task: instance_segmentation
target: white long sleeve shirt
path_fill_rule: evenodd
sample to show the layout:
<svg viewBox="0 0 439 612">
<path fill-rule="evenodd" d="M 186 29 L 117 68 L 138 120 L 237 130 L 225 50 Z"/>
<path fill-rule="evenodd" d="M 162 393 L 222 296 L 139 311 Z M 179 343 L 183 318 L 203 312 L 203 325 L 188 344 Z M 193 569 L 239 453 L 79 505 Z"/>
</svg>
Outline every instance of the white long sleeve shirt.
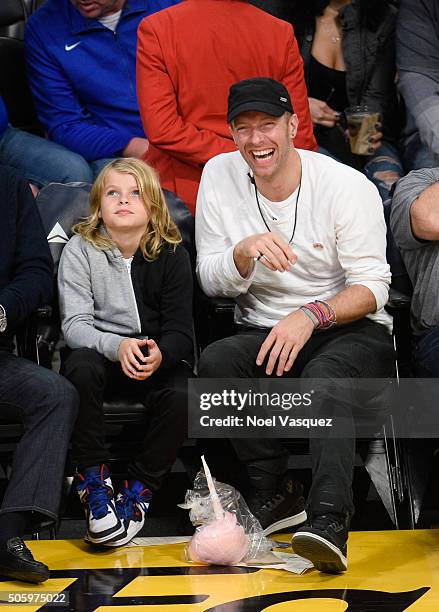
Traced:
<svg viewBox="0 0 439 612">
<path fill-rule="evenodd" d="M 280 320 L 306 303 L 316 299 L 327 300 L 347 287 L 358 284 L 368 287 L 376 299 L 377 311 L 368 316 L 377 322 L 390 325 L 391 319 L 383 308 L 387 300 L 391 274 L 386 259 L 386 230 L 382 202 L 374 185 L 359 172 L 328 157 L 310 151 L 298 150 L 302 163 L 302 180 L 297 209 L 297 224 L 292 246 L 298 261 L 288 272 L 272 272 L 258 261 L 248 278 L 242 278 L 236 267 L 233 258 L 234 246 L 244 238 L 267 231 L 257 205 L 254 188 L 248 176 L 249 168 L 239 152 L 222 154 L 211 159 L 205 166 L 198 194 L 196 216 L 197 272 L 202 289 L 210 296 L 228 296 L 236 299 L 235 321 L 241 325 L 271 328 Z M 288 242 L 293 230 L 296 192 L 283 202 L 270 202 L 259 194 L 262 213 L 271 230 L 281 235 Z"/>
</svg>

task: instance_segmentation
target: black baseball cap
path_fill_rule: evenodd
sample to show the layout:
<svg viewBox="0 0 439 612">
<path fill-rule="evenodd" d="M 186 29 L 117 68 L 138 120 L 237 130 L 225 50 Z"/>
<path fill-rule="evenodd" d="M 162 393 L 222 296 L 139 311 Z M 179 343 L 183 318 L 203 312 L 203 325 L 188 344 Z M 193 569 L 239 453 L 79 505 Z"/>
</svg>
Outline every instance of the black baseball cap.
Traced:
<svg viewBox="0 0 439 612">
<path fill-rule="evenodd" d="M 279 117 L 286 112 L 294 113 L 289 93 L 283 84 L 273 79 L 266 77 L 258 77 L 239 81 L 231 86 L 229 91 L 227 121 L 230 123 L 237 116 L 243 112 L 252 111 L 263 112 L 273 116 Z"/>
</svg>

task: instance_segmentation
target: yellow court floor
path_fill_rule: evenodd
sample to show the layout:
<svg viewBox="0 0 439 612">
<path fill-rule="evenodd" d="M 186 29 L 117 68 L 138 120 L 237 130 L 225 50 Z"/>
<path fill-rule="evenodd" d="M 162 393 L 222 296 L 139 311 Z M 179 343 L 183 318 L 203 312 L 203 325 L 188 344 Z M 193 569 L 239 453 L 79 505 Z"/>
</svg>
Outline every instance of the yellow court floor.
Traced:
<svg viewBox="0 0 439 612">
<path fill-rule="evenodd" d="M 343 612 L 416 612 L 420 611 L 439 612 L 439 531 L 433 530 L 409 531 L 353 532 L 349 535 L 349 567 L 346 574 L 335 576 L 321 574 L 312 570 L 300 576 L 277 570 L 263 570 L 251 568 L 227 568 L 198 566 L 184 562 L 184 545 L 179 544 L 156 547 L 129 547 L 113 551 L 93 552 L 80 540 L 34 541 L 28 543 L 35 557 L 47 563 L 51 569 L 51 578 L 41 586 L 26 586 L 22 583 L 0 581 L 0 601 L 7 602 L 0 606 L 0 610 L 38 610 L 119 611 L 124 610 L 158 612 Z M 21 598 L 33 603 L 24 607 L 19 602 Z M 54 594 L 58 594 L 57 607 L 53 605 Z M 53 603 L 45 605 L 45 598 Z M 286 535 L 277 538 L 288 540 Z"/>
</svg>

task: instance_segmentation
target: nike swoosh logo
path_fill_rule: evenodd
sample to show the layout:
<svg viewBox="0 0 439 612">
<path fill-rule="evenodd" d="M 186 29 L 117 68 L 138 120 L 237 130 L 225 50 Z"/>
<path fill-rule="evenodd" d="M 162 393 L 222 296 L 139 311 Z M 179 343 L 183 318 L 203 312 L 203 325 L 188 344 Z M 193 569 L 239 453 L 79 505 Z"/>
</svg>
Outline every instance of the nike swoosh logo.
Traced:
<svg viewBox="0 0 439 612">
<path fill-rule="evenodd" d="M 66 51 L 70 51 L 80 44 L 81 44 L 82 41 L 79 41 L 74 44 L 70 45 L 65 44 L 65 49 Z"/>
</svg>

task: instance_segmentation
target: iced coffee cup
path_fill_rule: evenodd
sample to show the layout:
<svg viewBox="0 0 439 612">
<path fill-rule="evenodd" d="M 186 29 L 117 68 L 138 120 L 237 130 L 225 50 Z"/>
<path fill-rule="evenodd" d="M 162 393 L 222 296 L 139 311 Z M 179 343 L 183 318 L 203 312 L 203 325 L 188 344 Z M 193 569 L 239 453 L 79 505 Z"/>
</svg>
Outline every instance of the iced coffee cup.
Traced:
<svg viewBox="0 0 439 612">
<path fill-rule="evenodd" d="M 371 146 L 369 139 L 371 135 L 378 131 L 376 125 L 380 120 L 380 113 L 371 109 L 366 105 L 360 105 L 345 109 L 344 113 L 346 118 L 347 125 L 349 133 L 349 140 L 352 153 L 360 155 L 371 155 L 374 153 L 369 150 Z"/>
</svg>

